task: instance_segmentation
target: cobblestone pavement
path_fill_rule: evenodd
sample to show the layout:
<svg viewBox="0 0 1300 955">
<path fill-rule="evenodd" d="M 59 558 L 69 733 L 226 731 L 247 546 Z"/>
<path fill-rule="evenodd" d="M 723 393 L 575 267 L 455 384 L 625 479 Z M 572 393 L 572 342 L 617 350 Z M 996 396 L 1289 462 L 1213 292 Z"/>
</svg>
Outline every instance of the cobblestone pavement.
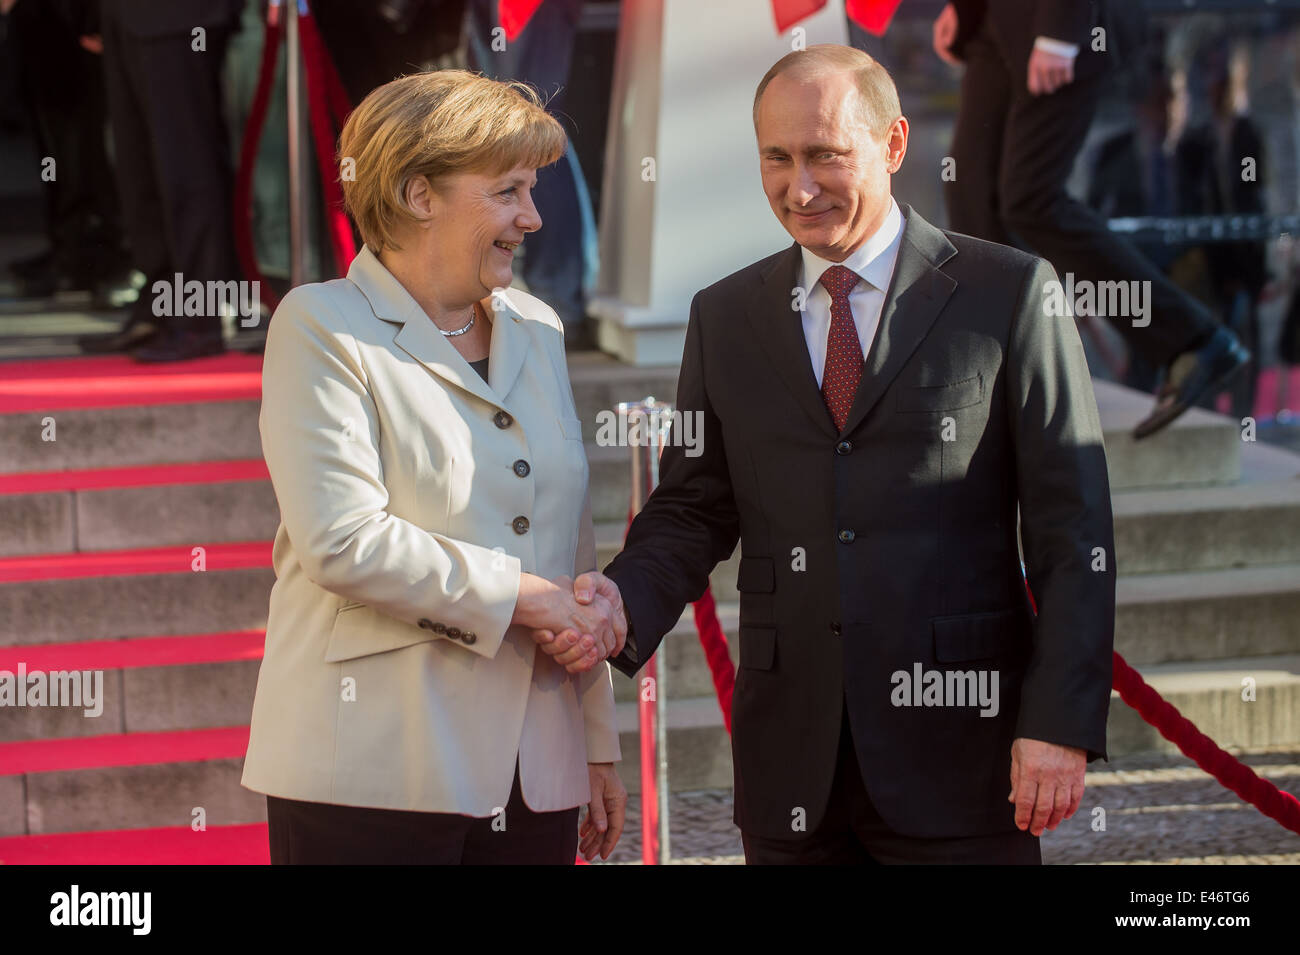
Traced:
<svg viewBox="0 0 1300 955">
<path fill-rule="evenodd" d="M 1143 754 L 1090 765 L 1084 802 L 1075 816 L 1042 838 L 1043 859 L 1046 864 L 1300 864 L 1300 834 L 1292 833 L 1241 800 L 1181 755 Z M 680 864 L 744 864 L 740 835 L 732 821 L 732 792 L 727 789 L 675 793 L 670 804 L 670 846 L 673 862 Z M 1233 751 L 1247 765 L 1285 791 L 1300 794 L 1300 748 L 1286 746 Z M 626 830 L 609 863 L 635 863 L 640 861 L 640 798 L 633 796 Z"/>
</svg>

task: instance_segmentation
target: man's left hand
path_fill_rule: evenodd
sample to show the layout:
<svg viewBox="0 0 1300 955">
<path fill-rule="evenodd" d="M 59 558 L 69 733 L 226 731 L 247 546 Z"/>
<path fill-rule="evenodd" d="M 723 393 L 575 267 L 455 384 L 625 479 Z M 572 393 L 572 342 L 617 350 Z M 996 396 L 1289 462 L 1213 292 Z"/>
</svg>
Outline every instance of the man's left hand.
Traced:
<svg viewBox="0 0 1300 955">
<path fill-rule="evenodd" d="M 1085 785 L 1086 753 L 1083 749 L 1024 738 L 1016 738 L 1011 749 L 1011 792 L 1008 800 L 1015 805 L 1015 823 L 1020 830 L 1028 829 L 1037 838 L 1045 829 L 1054 830 L 1062 820 L 1070 818 L 1079 808 Z"/>
<path fill-rule="evenodd" d="M 1074 58 L 1060 55 L 1035 48 L 1031 53 L 1028 63 L 1027 87 L 1031 95 L 1050 95 L 1074 80 Z"/>
</svg>

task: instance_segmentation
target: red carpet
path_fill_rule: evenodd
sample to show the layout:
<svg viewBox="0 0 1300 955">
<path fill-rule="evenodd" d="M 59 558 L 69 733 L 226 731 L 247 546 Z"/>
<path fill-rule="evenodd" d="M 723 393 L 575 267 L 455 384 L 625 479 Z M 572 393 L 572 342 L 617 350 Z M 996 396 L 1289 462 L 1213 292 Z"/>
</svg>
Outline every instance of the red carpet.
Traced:
<svg viewBox="0 0 1300 955">
<path fill-rule="evenodd" d="M 21 865 L 269 865 L 269 853 L 266 824 L 211 826 L 206 831 L 196 832 L 187 827 L 61 833 L 57 834 L 0 838 L 0 864 Z"/>
<path fill-rule="evenodd" d="M 269 480 L 269 473 L 263 459 L 195 462 L 130 467 L 0 474 L 0 494 L 16 494 L 95 490 L 132 487 L 212 483 L 242 481 Z"/>
<path fill-rule="evenodd" d="M 0 558 L 0 583 L 55 579 L 116 576 L 133 574 L 197 572 L 193 569 L 194 556 L 190 546 L 95 552 L 49 554 Z M 273 543 L 269 541 L 204 544 L 206 571 L 270 567 Z"/>
<path fill-rule="evenodd" d="M 0 776 L 118 766 L 147 765 L 174 762 L 193 762 L 220 759 L 243 759 L 247 749 L 250 730 L 247 726 L 150 733 L 137 733 L 0 742 Z"/>
<path fill-rule="evenodd" d="M 220 633 L 133 638 L 125 639 L 0 647 L 0 670 L 16 672 L 19 662 L 23 663 L 28 671 L 109 670 L 236 661 L 262 658 L 266 631 L 251 630 Z"/>
<path fill-rule="evenodd" d="M 0 384 L 0 413 L 256 399 L 260 399 L 262 356 L 234 352 L 212 357 L 172 364 L 144 365 L 126 356 L 51 359 L 8 364 Z"/>
</svg>

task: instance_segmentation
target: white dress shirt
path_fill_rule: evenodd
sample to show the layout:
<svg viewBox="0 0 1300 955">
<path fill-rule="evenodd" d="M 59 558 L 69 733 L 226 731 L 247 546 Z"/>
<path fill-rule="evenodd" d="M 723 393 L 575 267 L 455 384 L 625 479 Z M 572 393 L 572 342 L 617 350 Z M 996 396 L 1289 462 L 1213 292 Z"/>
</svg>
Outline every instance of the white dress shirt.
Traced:
<svg viewBox="0 0 1300 955">
<path fill-rule="evenodd" d="M 897 203 L 891 198 L 890 210 L 880 228 L 861 246 L 841 263 L 832 263 L 803 248 L 799 287 L 807 290 L 802 317 L 803 330 L 818 387 L 822 384 L 831 318 L 831 296 L 820 282 L 821 275 L 834 264 L 844 265 L 862 278 L 849 294 L 849 301 L 864 357 L 869 351 L 875 336 L 889 283 L 893 272 L 901 239 L 903 220 Z"/>
</svg>

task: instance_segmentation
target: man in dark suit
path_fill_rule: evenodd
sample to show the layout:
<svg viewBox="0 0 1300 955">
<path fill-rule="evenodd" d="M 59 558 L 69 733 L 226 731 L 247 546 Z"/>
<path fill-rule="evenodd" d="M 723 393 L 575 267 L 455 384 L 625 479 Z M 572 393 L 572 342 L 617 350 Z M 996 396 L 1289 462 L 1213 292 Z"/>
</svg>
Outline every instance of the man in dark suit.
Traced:
<svg viewBox="0 0 1300 955">
<path fill-rule="evenodd" d="M 740 662 L 732 708 L 736 820 L 749 862 L 1041 862 L 1037 836 L 1078 809 L 1086 760 L 1104 757 L 1114 616 L 1113 535 L 1106 465 L 1095 401 L 1073 318 L 1049 316 L 1043 307 L 1056 276 L 1047 262 L 1016 250 L 939 230 L 890 195 L 891 178 L 906 153 L 908 128 L 889 74 L 865 53 L 842 46 L 815 46 L 780 59 L 760 84 L 754 111 L 764 188 L 771 207 L 796 243 L 698 292 L 691 306 L 676 407 L 694 418 L 703 443 L 688 454 L 670 431 L 661 461 L 661 479 L 604 575 L 580 576 L 574 590 L 620 591 L 632 631 L 614 666 L 633 675 L 740 540 Z M 1018 554 L 1017 510 L 1036 611 L 1031 608 Z"/>
<path fill-rule="evenodd" d="M 1099 103 L 1107 69 L 1140 49 L 1140 5 L 1128 0 L 952 0 L 934 24 L 935 51 L 948 62 L 965 61 L 961 106 L 952 147 L 955 175 L 944 183 L 951 229 L 1011 246 L 1019 242 L 1048 259 L 1062 277 L 1071 272 L 1076 282 L 1150 282 L 1150 316 L 1106 315 L 1131 349 L 1166 374 L 1154 410 L 1134 431 L 1139 439 L 1155 433 L 1204 398 L 1224 389 L 1243 371 L 1251 357 L 1232 332 L 1219 326 L 1204 306 L 1178 288 L 1131 244 L 1108 230 L 1105 220 L 1068 194 L 1065 185 Z"/>
<path fill-rule="evenodd" d="M 82 338 L 82 350 L 100 352 L 130 349 L 138 362 L 170 362 L 220 353 L 224 348 L 219 314 L 155 317 L 152 309 L 155 281 L 173 283 L 178 272 L 185 282 L 228 282 L 241 278 L 234 247 L 231 203 L 232 169 L 222 101 L 221 76 L 228 40 L 237 29 L 245 0 L 100 0 L 104 73 L 115 151 L 115 171 L 134 263 L 148 278 L 125 329 L 111 336 Z"/>
</svg>

